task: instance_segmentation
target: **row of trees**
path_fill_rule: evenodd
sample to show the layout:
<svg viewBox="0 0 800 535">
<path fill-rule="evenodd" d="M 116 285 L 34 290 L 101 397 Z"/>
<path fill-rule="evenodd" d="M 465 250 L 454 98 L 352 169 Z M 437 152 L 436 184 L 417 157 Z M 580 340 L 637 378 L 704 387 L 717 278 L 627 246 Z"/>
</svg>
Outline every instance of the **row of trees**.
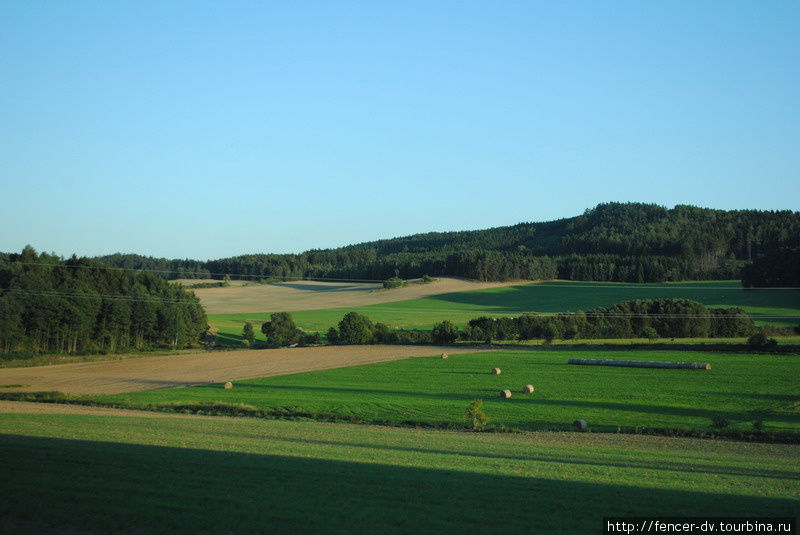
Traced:
<svg viewBox="0 0 800 535">
<path fill-rule="evenodd" d="M 450 344 L 459 339 L 489 343 L 494 340 L 565 339 L 662 338 L 733 338 L 750 336 L 757 331 L 750 315 L 740 308 L 708 308 L 700 303 L 685 299 L 629 300 L 609 307 L 600 307 L 584 312 L 543 315 L 528 313 L 518 317 L 481 317 L 470 320 L 461 333 L 453 322 L 447 320 L 436 324 L 431 331 L 394 331 L 382 323 L 373 323 L 367 316 L 354 312 L 347 313 L 336 327 L 331 327 L 327 333 L 328 342 L 334 344 L 406 343 L 419 344 L 431 343 Z M 283 346 L 299 343 L 321 343 L 318 333 L 315 339 L 303 338 L 309 336 L 296 327 L 288 312 L 271 315 L 271 321 L 264 323 L 262 330 L 271 344 Z"/>
<path fill-rule="evenodd" d="M 385 323 L 373 323 L 367 316 L 354 312 L 346 313 L 336 327 L 331 327 L 326 333 L 328 344 L 370 344 L 375 343 L 398 344 L 423 344 L 430 343 L 433 339 L 430 332 L 418 331 L 396 331 L 389 328 Z M 273 346 L 313 345 L 322 343 L 322 336 L 318 333 L 307 333 L 297 328 L 290 313 L 285 312 L 271 314 L 270 320 L 262 324 L 261 330 L 266 335 L 267 343 Z M 251 346 L 254 341 L 252 330 L 246 323 L 243 329 L 244 346 Z"/>
<path fill-rule="evenodd" d="M 159 269 L 165 278 L 210 276 L 219 279 L 228 273 L 234 278 L 254 279 L 285 278 L 327 278 L 385 280 L 396 275 L 406 279 L 428 274 L 434 276 L 458 276 L 480 280 L 544 279 L 640 282 L 737 278 L 745 264 L 784 247 L 800 247 L 800 213 L 789 211 L 725 211 L 679 205 L 671 210 L 652 204 L 628 203 L 610 203 L 599 205 L 579 216 L 545 223 L 526 223 L 477 231 L 429 233 L 359 244 L 335 249 L 310 251 L 300 254 L 270 254 L 250 255 L 207 261 L 155 259 L 136 255 L 113 255 L 99 259 L 123 267 L 139 269 Z"/>
<path fill-rule="evenodd" d="M 600 307 L 584 312 L 546 316 L 529 313 L 515 318 L 497 318 L 481 317 L 469 321 L 461 335 L 463 339 L 476 341 L 546 339 L 664 338 L 696 338 L 715 337 L 724 338 L 747 337 L 756 330 L 750 315 L 740 308 L 707 308 L 703 304 L 685 299 L 630 300 L 610 307 Z"/>
<path fill-rule="evenodd" d="M 93 351 L 115 352 L 126 349 L 143 349 L 151 346 L 186 347 L 198 345 L 207 329 L 207 318 L 198 300 L 193 294 L 150 273 L 139 273 L 128 270 L 110 270 L 104 265 L 92 260 L 73 257 L 65 262 L 55 256 L 37 253 L 32 247 L 26 247 L 21 254 L 9 254 L 0 259 L 0 352 L 6 353 L 19 351 L 71 353 Z"/>
</svg>

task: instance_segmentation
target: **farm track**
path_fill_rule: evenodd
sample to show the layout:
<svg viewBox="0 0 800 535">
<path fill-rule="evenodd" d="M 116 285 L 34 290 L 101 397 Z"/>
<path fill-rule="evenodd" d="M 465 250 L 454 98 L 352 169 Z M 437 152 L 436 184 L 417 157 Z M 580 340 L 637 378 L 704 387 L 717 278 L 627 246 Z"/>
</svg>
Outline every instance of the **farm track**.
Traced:
<svg viewBox="0 0 800 535">
<path fill-rule="evenodd" d="M 385 291 L 380 283 L 359 283 L 304 281 L 258 285 L 196 289 L 191 290 L 197 295 L 208 314 L 258 313 L 272 311 L 293 311 L 348 307 L 356 307 L 408 300 L 456 292 L 468 291 L 522 284 L 533 281 L 493 282 L 476 282 L 453 278 L 442 278 L 432 283 L 426 284 L 411 284 L 405 287 Z"/>
<path fill-rule="evenodd" d="M 58 391 L 75 395 L 91 395 L 114 394 L 137 391 L 170 388 L 288 374 L 434 355 L 442 353 L 473 353 L 480 351 L 473 348 L 438 346 L 380 346 L 334 346 L 210 352 L 24 368 L 12 368 L 0 369 L 0 385 L 24 385 L 19 387 L 0 387 L 0 391 L 9 392 L 42 391 Z"/>
</svg>

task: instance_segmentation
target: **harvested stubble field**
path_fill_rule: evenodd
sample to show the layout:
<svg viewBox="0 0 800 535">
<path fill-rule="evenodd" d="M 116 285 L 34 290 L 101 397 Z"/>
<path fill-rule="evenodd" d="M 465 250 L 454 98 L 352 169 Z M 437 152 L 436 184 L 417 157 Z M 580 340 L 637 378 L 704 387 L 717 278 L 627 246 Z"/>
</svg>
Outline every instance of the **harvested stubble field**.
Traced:
<svg viewBox="0 0 800 535">
<path fill-rule="evenodd" d="M 198 353 L 48 366 L 0 369 L 0 392 L 58 391 L 76 395 L 107 394 L 177 387 L 293 373 L 424 356 L 444 352 L 453 353 L 475 351 L 469 348 L 426 346 L 334 346 Z"/>
<path fill-rule="evenodd" d="M 800 446 L 624 435 L 563 433 L 481 434 L 319 423 L 200 417 L 146 417 L 106 410 L 103 414 L 0 414 L 0 531 L 7 533 L 272 533 L 417 532 L 442 533 L 601 533 L 604 516 L 708 516 L 792 517 L 800 514 Z"/>
<path fill-rule="evenodd" d="M 676 429 L 684 433 L 754 433 L 753 421 L 761 421 L 763 432 L 800 437 L 800 360 L 796 354 L 780 355 L 662 350 L 654 351 L 601 349 L 579 350 L 533 348 L 529 350 L 453 355 L 444 360 L 437 356 L 235 382 L 233 390 L 224 390 L 220 384 L 96 397 L 97 401 L 136 408 L 181 406 L 203 410 L 204 404 L 244 404 L 269 414 L 310 416 L 318 418 L 407 425 L 463 427 L 466 406 L 474 399 L 484 399 L 484 410 L 492 425 L 531 430 L 553 429 L 566 430 L 575 419 L 585 419 L 595 431 Z M 566 364 L 570 358 L 711 362 L 712 370 L 688 370 L 577 366 Z M 716 417 L 729 422 L 717 430 L 711 426 Z M 513 390 L 512 399 L 499 399 L 500 390 Z M 524 394 L 521 389 L 528 384 L 535 386 L 535 394 Z M 490 374 L 495 366 L 503 370 L 501 375 Z"/>
<path fill-rule="evenodd" d="M 518 283 L 506 282 L 476 282 L 454 278 L 442 278 L 428 284 L 412 283 L 407 286 L 386 291 L 380 283 L 302 281 L 266 284 L 234 285 L 227 287 L 198 289 L 192 290 L 200 299 L 208 315 L 309 310 L 329 308 L 357 307 L 408 300 L 446 293 L 470 291 L 506 286 Z"/>
</svg>

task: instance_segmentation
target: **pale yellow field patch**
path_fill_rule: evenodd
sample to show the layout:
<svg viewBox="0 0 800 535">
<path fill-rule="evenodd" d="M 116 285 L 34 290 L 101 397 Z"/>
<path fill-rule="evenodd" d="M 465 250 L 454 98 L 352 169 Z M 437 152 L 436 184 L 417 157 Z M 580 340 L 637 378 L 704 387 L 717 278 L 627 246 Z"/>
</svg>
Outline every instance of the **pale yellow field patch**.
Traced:
<svg viewBox="0 0 800 535">
<path fill-rule="evenodd" d="M 56 391 L 76 395 L 100 395 L 234 381 L 253 378 L 304 372 L 442 354 L 474 353 L 480 351 L 469 347 L 366 345 L 362 346 L 331 346 L 253 350 L 217 351 L 164 356 L 22 368 L 0 369 L 0 385 L 25 385 L 20 387 L 0 387 L 0 391 L 16 392 L 33 391 Z"/>
<path fill-rule="evenodd" d="M 531 281 L 495 282 L 478 282 L 455 278 L 440 278 L 434 282 L 426 284 L 413 283 L 404 287 L 388 290 L 378 283 L 299 281 L 269 284 L 196 289 L 192 290 L 200 299 L 208 314 L 258 313 L 263 312 L 309 310 L 345 307 L 355 307 L 408 300 L 455 292 L 478 290 L 526 283 Z"/>
</svg>

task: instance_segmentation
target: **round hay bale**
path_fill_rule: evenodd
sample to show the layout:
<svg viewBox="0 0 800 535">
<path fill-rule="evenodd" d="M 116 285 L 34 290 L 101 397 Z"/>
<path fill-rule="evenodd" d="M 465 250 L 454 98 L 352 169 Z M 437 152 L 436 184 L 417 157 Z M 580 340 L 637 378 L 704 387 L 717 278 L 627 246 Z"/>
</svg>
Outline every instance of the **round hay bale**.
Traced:
<svg viewBox="0 0 800 535">
<path fill-rule="evenodd" d="M 501 369 L 499 368 L 493 368 L 491 373 L 494 375 L 498 375 L 501 374 Z"/>
<path fill-rule="evenodd" d="M 529 394 L 534 392 L 535 390 L 534 386 L 529 384 L 527 385 L 525 385 L 523 389 L 523 393 L 527 393 Z"/>
<path fill-rule="evenodd" d="M 224 389 L 232 389 L 233 387 L 233 386 L 232 382 L 226 382 L 224 385 Z"/>
<path fill-rule="evenodd" d="M 511 390 L 506 390 L 501 390 L 500 393 L 500 397 L 504 399 L 510 398 L 512 395 L 512 394 Z"/>
<path fill-rule="evenodd" d="M 586 431 L 588 426 L 586 422 L 587 421 L 581 420 L 583 419 L 578 419 L 573 422 L 573 425 L 577 431 Z"/>
<path fill-rule="evenodd" d="M 441 356 L 442 359 L 446 359 L 448 358 L 448 354 L 446 353 L 442 353 Z"/>
<path fill-rule="evenodd" d="M 711 365 L 710 363 L 706 363 L 705 368 L 707 370 L 711 370 L 712 368 L 711 369 Z"/>
</svg>

